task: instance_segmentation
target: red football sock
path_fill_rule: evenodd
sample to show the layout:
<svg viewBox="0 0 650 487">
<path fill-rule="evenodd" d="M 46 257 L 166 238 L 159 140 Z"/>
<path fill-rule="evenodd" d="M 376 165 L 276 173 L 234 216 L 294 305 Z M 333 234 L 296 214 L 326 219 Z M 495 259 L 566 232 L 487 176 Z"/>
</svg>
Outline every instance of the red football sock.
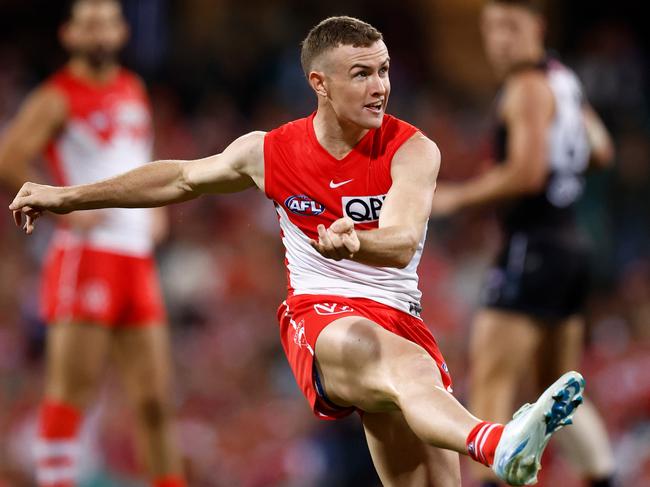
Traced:
<svg viewBox="0 0 650 487">
<path fill-rule="evenodd" d="M 489 467 L 493 464 L 495 452 L 505 426 L 501 424 L 488 422 L 481 422 L 474 427 L 468 436 L 466 442 L 467 450 L 471 458 Z"/>
<path fill-rule="evenodd" d="M 77 473 L 79 448 L 77 436 L 81 420 L 81 414 L 79 410 L 72 406 L 46 399 L 42 405 L 39 421 L 38 439 L 35 452 L 37 464 L 36 470 L 38 487 L 74 487 Z"/>
<path fill-rule="evenodd" d="M 187 487 L 186 482 L 182 478 L 174 476 L 165 476 L 167 477 L 160 478 L 153 481 L 152 487 Z"/>
</svg>

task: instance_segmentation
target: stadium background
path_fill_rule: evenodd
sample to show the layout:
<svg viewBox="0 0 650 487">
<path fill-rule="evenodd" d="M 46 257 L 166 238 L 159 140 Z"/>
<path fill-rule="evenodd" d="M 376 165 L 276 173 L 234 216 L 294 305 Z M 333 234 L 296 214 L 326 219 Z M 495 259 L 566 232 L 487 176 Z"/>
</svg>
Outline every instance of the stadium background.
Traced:
<svg viewBox="0 0 650 487">
<path fill-rule="evenodd" d="M 362 17 L 383 31 L 392 57 L 391 78 L 393 89 L 389 111 L 420 127 L 439 144 L 443 155 L 442 178 L 461 179 L 477 172 L 489 154 L 490 107 L 496 85 L 483 57 L 477 24 L 481 0 L 328 1 L 272 0 L 126 0 L 123 5 L 133 33 L 123 60 L 147 79 L 154 110 L 157 158 L 193 158 L 218 152 L 233 138 L 251 129 L 267 129 L 310 112 L 316 106 L 300 70 L 298 44 L 310 27 L 325 16 L 342 13 Z M 274 310 L 284 295 L 285 278 L 276 218 L 271 205 L 253 190 L 237 195 L 205 198 L 170 208 L 171 236 L 158 252 L 173 334 L 179 433 L 192 487 L 332 486 L 377 486 L 357 418 L 332 424 L 314 420 L 297 389 L 279 346 Z M 587 194 L 580 206 L 580 221 L 594 238 L 596 276 L 589 303 L 589 335 L 584 367 L 589 393 L 602 410 L 615 447 L 621 485 L 650 485 L 650 160 L 649 40 L 640 2 L 550 1 L 548 43 L 582 78 L 589 98 L 614 134 L 617 151 L 616 167 L 603 174 L 589 175 Z M 37 314 L 38 270 L 51 225 L 44 222 L 36 235 L 28 239 L 14 228 L 7 212 L 0 222 L 0 487 L 31 485 L 29 445 L 42 383 L 44 330 Z M 482 212 L 431 224 L 420 273 L 425 318 L 440 342 L 454 377 L 458 397 L 465 398 L 468 325 L 479 296 L 481 276 L 499 239 L 492 213 Z M 28 91 L 66 59 L 55 41 L 62 1 L 0 0 L 0 131 Z M 89 414 L 84 465 L 88 486 L 137 486 L 138 466 L 131 440 L 131 420 L 111 369 L 96 408 Z M 581 486 L 561 453 L 550 449 L 541 485 Z M 8 203 L 10 194 L 1 194 L 0 204 Z"/>
</svg>

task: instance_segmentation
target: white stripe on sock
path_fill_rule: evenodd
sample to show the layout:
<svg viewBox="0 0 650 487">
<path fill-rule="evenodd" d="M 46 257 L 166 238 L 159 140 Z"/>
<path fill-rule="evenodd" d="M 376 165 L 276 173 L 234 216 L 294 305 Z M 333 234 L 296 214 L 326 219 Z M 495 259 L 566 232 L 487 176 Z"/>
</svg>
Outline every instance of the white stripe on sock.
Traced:
<svg viewBox="0 0 650 487">
<path fill-rule="evenodd" d="M 491 424 L 483 436 L 478 450 L 483 458 L 484 463 L 487 463 L 487 459 L 484 454 L 483 449 L 486 442 L 492 430 L 498 426 L 497 424 Z"/>
<path fill-rule="evenodd" d="M 481 462 L 481 453 L 479 448 L 479 444 L 485 432 L 490 426 L 490 424 L 486 424 L 481 427 L 477 433 L 473 442 L 473 443 L 475 455 Z"/>
<path fill-rule="evenodd" d="M 76 475 L 76 468 L 72 466 L 54 466 L 52 467 L 39 467 L 37 470 L 37 479 L 39 487 L 46 487 L 49 485 L 54 485 L 63 482 L 74 482 Z"/>
<path fill-rule="evenodd" d="M 76 458 L 79 453 L 79 445 L 77 440 L 48 440 L 40 439 L 36 444 L 34 448 L 34 454 L 37 461 L 44 460 L 55 457 L 69 457 Z"/>
</svg>

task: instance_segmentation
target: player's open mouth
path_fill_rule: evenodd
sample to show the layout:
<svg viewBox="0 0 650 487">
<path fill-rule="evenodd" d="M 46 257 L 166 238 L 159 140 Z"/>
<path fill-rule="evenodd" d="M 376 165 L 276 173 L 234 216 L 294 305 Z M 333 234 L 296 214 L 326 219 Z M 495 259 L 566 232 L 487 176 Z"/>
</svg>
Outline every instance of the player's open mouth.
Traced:
<svg viewBox="0 0 650 487">
<path fill-rule="evenodd" d="M 368 109 L 374 113 L 379 113 L 382 111 L 383 107 L 383 101 L 381 101 L 374 103 L 365 105 L 364 108 Z"/>
</svg>

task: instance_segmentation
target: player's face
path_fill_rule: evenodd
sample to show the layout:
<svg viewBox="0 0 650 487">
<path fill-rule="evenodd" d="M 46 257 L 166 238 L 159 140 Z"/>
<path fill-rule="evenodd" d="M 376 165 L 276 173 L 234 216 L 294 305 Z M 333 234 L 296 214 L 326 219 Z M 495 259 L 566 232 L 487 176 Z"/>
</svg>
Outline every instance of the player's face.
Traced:
<svg viewBox="0 0 650 487">
<path fill-rule="evenodd" d="M 516 65 L 532 61 L 543 52 L 543 22 L 540 16 L 523 7 L 496 3 L 490 3 L 483 10 L 481 22 L 481 29 L 485 48 L 488 59 L 496 71 L 501 75 L 505 74 Z"/>
<path fill-rule="evenodd" d="M 74 8 L 70 21 L 62 28 L 62 39 L 65 46 L 73 56 L 82 57 L 94 67 L 98 68 L 114 63 L 120 50 L 124 45 L 127 39 L 128 30 L 122 14 L 119 2 L 109 0 L 101 2 L 81 2 Z"/>
<path fill-rule="evenodd" d="M 383 119 L 390 92 L 389 69 L 389 58 L 387 48 L 383 41 L 379 41 L 368 47 L 340 46 L 326 53 L 323 66 L 324 82 L 327 92 L 327 97 L 339 120 L 346 121 L 367 129 L 380 127 Z"/>
</svg>

